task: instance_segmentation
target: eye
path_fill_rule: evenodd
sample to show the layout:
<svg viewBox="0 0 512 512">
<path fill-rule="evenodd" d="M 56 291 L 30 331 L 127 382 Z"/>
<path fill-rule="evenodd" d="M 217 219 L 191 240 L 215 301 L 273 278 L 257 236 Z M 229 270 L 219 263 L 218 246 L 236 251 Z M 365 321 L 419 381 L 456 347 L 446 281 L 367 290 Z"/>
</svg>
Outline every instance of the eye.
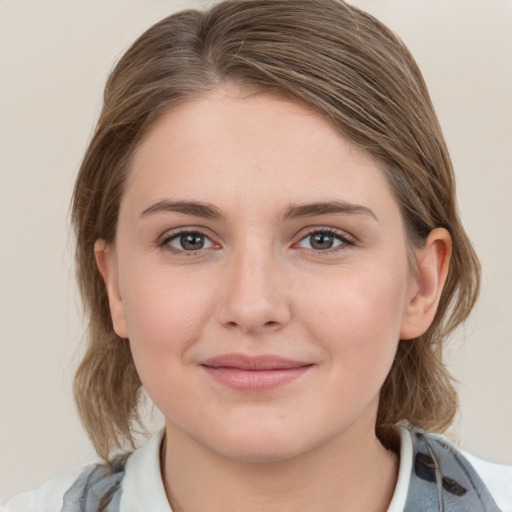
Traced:
<svg viewBox="0 0 512 512">
<path fill-rule="evenodd" d="M 202 232 L 190 231 L 183 232 L 183 231 L 167 237 L 162 241 L 162 246 L 166 246 L 172 248 L 173 250 L 191 252 L 214 247 L 214 243 L 205 235 Z"/>
<path fill-rule="evenodd" d="M 349 238 L 336 231 L 329 229 L 325 229 L 323 230 L 316 230 L 309 233 L 301 239 L 297 246 L 300 247 L 317 251 L 326 251 L 334 249 L 344 245 L 351 245 L 354 243 Z"/>
</svg>

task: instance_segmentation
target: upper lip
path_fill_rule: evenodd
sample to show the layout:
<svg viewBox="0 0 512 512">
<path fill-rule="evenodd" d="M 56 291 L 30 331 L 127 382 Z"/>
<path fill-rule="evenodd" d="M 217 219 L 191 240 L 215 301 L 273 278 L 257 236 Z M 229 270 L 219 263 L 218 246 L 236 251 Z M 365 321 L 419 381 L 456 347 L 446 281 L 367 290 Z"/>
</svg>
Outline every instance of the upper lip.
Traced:
<svg viewBox="0 0 512 512">
<path fill-rule="evenodd" d="M 235 353 L 230 354 L 226 354 L 204 360 L 201 365 L 214 368 L 233 368 L 242 370 L 257 371 L 287 369 L 298 368 L 311 365 L 312 363 L 285 358 L 275 355 L 267 355 L 251 356 Z"/>
</svg>

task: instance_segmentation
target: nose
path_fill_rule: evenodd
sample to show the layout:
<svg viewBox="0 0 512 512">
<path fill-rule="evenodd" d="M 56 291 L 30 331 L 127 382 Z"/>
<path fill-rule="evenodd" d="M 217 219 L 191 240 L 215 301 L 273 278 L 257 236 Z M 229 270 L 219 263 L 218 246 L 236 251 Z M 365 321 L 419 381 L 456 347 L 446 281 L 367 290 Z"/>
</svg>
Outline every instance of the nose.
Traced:
<svg viewBox="0 0 512 512">
<path fill-rule="evenodd" d="M 234 253 L 227 264 L 221 287 L 220 300 L 218 304 L 216 313 L 217 319 L 223 326 L 250 334 L 266 333 L 279 330 L 289 322 L 291 316 L 285 272 L 282 265 L 270 249 L 251 250 L 242 248 Z"/>
</svg>

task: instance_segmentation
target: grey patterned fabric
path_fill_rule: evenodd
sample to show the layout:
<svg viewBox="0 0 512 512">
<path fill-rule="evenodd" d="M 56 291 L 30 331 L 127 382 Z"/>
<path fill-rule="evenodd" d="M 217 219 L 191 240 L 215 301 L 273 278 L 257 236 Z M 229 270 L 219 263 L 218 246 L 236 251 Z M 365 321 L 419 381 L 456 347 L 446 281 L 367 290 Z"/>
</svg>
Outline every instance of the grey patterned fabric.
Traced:
<svg viewBox="0 0 512 512">
<path fill-rule="evenodd" d="M 439 437 L 423 433 L 417 430 L 411 429 L 413 444 L 413 468 L 404 512 L 501 512 L 488 490 L 470 463 L 452 446 Z"/>
<path fill-rule="evenodd" d="M 88 467 L 79 477 L 65 494 L 63 498 L 63 506 L 60 512 L 119 512 L 120 500 L 122 491 L 121 483 L 125 474 L 125 466 L 128 455 L 114 460 L 111 464 L 98 464 Z"/>
<path fill-rule="evenodd" d="M 437 436 L 409 428 L 413 442 L 413 467 L 404 512 L 501 512 L 484 484 L 469 462 L 453 447 Z M 87 468 L 65 494 L 61 512 L 120 512 L 120 502 L 122 491 L 122 483 L 125 473 L 127 455 L 109 464 L 98 464 Z"/>
</svg>

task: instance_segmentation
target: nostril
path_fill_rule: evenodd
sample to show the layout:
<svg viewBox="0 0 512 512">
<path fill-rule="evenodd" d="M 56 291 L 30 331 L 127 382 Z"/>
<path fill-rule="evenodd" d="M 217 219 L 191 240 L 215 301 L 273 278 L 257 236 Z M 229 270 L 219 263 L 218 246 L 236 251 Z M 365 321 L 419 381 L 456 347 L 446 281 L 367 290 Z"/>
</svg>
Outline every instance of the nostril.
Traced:
<svg viewBox="0 0 512 512">
<path fill-rule="evenodd" d="M 239 323 L 235 321 L 228 321 L 225 325 L 230 328 L 240 328 L 246 332 L 247 332 L 259 329 L 254 326 L 247 325 L 242 322 Z M 279 328 L 281 322 L 275 321 L 267 321 L 260 325 L 260 329 L 267 330 L 273 330 Z"/>
</svg>

